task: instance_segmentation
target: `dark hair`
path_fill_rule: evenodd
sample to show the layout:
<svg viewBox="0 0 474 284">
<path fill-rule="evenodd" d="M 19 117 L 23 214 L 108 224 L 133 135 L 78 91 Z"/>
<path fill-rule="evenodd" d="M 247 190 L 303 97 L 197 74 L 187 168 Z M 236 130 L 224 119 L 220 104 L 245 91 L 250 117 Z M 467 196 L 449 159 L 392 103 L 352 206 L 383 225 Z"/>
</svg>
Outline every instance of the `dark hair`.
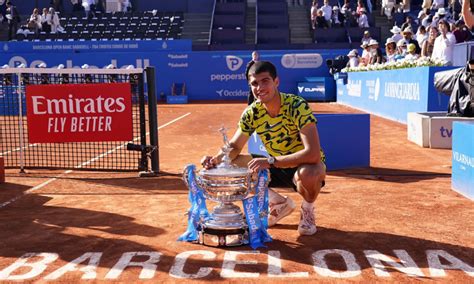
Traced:
<svg viewBox="0 0 474 284">
<path fill-rule="evenodd" d="M 250 67 L 247 76 L 247 78 L 251 76 L 252 75 L 260 74 L 267 71 L 274 80 L 277 76 L 277 73 L 276 68 L 271 62 L 267 61 L 257 61 Z"/>
<path fill-rule="evenodd" d="M 450 24 L 445 20 L 443 19 L 438 21 L 438 27 L 439 25 L 439 24 L 443 24 L 447 27 L 447 31 L 449 32 L 451 31 Z"/>
</svg>

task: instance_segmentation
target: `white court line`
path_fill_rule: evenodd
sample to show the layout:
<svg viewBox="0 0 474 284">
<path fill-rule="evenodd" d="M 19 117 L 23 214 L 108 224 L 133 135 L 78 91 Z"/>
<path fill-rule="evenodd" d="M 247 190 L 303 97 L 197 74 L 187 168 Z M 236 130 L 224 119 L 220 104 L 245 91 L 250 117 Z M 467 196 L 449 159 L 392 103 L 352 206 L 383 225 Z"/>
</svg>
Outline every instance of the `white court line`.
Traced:
<svg viewBox="0 0 474 284">
<path fill-rule="evenodd" d="M 0 156 L 4 156 L 11 153 L 16 152 L 23 148 L 24 149 L 28 149 L 29 147 L 33 147 L 37 146 L 37 143 L 33 143 L 35 144 L 29 144 L 28 146 L 20 147 L 17 148 L 12 150 L 1 153 L 0 152 Z"/>
<path fill-rule="evenodd" d="M 27 194 L 29 194 L 45 186 L 61 177 L 70 173 L 74 171 L 72 170 L 68 170 L 54 178 L 52 178 L 32 188 L 23 192 L 23 193 L 7 201 L 2 203 L 0 203 L 0 209 L 18 200 L 22 197 Z M 79 168 L 91 163 L 96 160 L 106 156 L 111 153 L 119 149 L 124 147 L 128 142 L 127 142 L 113 149 L 101 154 L 98 156 L 94 158 L 75 167 L 75 168 Z M 158 126 L 158 130 L 163 128 L 191 114 L 192 113 L 187 113 L 175 119 L 170 121 L 163 125 L 159 127 Z M 136 141 L 140 138 L 136 138 L 132 141 Z M 148 137 L 149 133 L 149 132 L 145 133 Z"/>
</svg>

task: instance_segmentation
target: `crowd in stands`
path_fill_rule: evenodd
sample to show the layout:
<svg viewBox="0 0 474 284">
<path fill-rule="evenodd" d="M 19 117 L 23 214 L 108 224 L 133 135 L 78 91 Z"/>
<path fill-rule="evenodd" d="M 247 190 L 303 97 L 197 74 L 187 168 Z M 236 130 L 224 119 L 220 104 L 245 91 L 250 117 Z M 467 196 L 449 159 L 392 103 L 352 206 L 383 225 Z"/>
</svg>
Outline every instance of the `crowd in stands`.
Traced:
<svg viewBox="0 0 474 284">
<path fill-rule="evenodd" d="M 394 62 L 402 60 L 408 60 L 412 61 L 421 58 L 429 59 L 449 65 L 453 63 L 453 51 L 455 43 L 460 43 L 471 40 L 473 35 L 468 27 L 460 16 L 460 10 L 455 9 L 454 1 L 450 1 L 449 6 L 445 7 L 444 0 L 435 0 L 431 1 L 425 0 L 421 7 L 429 7 L 420 11 L 416 19 L 409 14 L 405 14 L 405 20 L 400 27 L 395 25 L 390 31 L 393 35 L 385 40 L 384 53 L 380 43 L 370 37 L 370 33 L 367 30 L 361 40 L 361 45 L 362 51 L 360 55 L 357 49 L 350 51 L 348 55 L 349 59 L 348 67 L 366 66 L 388 62 Z M 397 7 L 395 2 L 385 0 L 382 2 L 383 12 L 390 17 Z M 398 7 L 399 11 L 409 12 L 410 8 L 403 1 Z M 385 10 L 391 9 L 390 14 Z"/>
<path fill-rule="evenodd" d="M 367 10 L 363 4 L 362 0 L 358 0 L 356 9 L 354 11 L 352 8 L 349 0 L 345 0 L 345 1 L 341 8 L 337 5 L 332 6 L 329 4 L 329 0 L 324 0 L 323 4 L 320 8 L 318 1 L 313 0 L 310 13 L 311 17 L 312 29 L 336 27 L 357 27 L 365 28 L 369 27 L 369 19 L 367 14 Z"/>
<path fill-rule="evenodd" d="M 6 6 L 7 6 L 6 17 L 9 25 L 8 40 L 13 39 L 15 34 L 23 34 L 26 36 L 29 34 L 37 34 L 41 32 L 52 33 L 65 32 L 64 28 L 60 24 L 60 19 L 59 14 L 64 12 L 62 0 L 50 0 L 50 8 L 43 8 L 41 14 L 39 8 L 34 8 L 31 15 L 23 25 L 20 25 L 21 19 L 17 10 L 12 1 L 7 1 Z M 97 12 L 105 13 L 105 0 L 70 0 L 73 8 L 71 12 L 77 14 L 81 15 L 86 18 L 93 18 Z M 132 11 L 132 6 L 130 0 L 119 0 L 119 10 L 123 12 Z"/>
</svg>

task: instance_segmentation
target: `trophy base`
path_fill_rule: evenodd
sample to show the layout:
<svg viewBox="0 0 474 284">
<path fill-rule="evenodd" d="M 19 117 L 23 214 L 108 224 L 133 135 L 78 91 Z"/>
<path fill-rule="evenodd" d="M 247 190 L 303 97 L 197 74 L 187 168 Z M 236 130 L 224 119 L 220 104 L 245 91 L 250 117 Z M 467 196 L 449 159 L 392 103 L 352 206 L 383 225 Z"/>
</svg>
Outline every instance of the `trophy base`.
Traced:
<svg viewBox="0 0 474 284">
<path fill-rule="evenodd" d="M 199 233 L 199 237 L 198 242 L 203 245 L 215 247 L 231 247 L 245 245 L 249 244 L 248 230 L 247 228 L 229 229 L 215 229 L 203 227 L 198 228 Z"/>
</svg>

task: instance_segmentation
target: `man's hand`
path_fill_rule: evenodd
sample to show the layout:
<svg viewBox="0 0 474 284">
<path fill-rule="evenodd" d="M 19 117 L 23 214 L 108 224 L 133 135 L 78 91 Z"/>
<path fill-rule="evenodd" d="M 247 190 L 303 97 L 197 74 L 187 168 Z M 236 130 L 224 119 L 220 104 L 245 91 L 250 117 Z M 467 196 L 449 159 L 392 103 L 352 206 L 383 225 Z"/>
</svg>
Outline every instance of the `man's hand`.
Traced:
<svg viewBox="0 0 474 284">
<path fill-rule="evenodd" d="M 248 163 L 248 167 L 251 171 L 255 173 L 260 171 L 261 170 L 267 169 L 271 167 L 269 163 L 268 162 L 267 158 L 254 158 Z"/>
<path fill-rule="evenodd" d="M 204 156 L 201 160 L 201 165 L 206 169 L 210 169 L 214 168 L 220 163 L 220 159 L 218 157 L 208 156 Z"/>
</svg>

